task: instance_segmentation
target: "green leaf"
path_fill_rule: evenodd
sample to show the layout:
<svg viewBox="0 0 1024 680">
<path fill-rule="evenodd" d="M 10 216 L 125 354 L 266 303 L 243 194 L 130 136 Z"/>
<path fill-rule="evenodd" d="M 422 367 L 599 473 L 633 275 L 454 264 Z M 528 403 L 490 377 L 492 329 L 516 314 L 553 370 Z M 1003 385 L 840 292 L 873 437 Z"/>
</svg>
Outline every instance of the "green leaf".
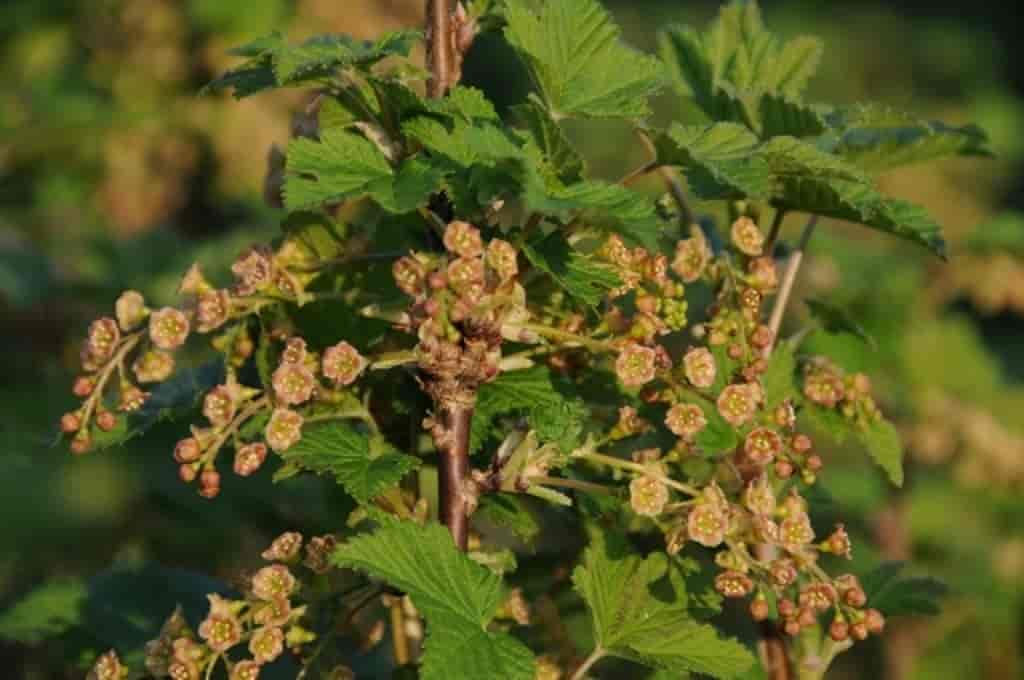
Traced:
<svg viewBox="0 0 1024 680">
<path fill-rule="evenodd" d="M 929 577 L 900 577 L 907 563 L 901 562 L 884 562 L 872 571 L 861 577 L 861 583 L 868 598 L 868 606 L 879 610 L 887 617 L 911 615 L 936 615 L 940 613 L 939 600 L 946 596 L 949 590 L 945 583 Z"/>
<path fill-rule="evenodd" d="M 475 452 L 495 429 L 494 419 L 501 414 L 547 408 L 559 408 L 565 399 L 556 389 L 551 379 L 550 371 L 544 366 L 539 365 L 523 370 L 502 373 L 497 379 L 480 387 L 477 397 L 477 402 L 472 423 L 470 451 Z"/>
<path fill-rule="evenodd" d="M 428 202 L 430 196 L 436 193 L 442 186 L 445 176 L 444 171 L 420 157 L 413 157 L 403 162 L 397 173 L 392 177 L 378 179 L 368 186 L 368 192 L 375 202 L 387 211 L 396 214 L 411 212 Z"/>
<path fill-rule="evenodd" d="M 886 107 L 870 105 L 861 105 L 856 107 L 835 112 L 828 119 L 830 130 L 820 144 L 829 151 L 858 166 L 873 172 L 880 172 L 904 165 L 957 156 L 992 156 L 987 136 L 981 128 L 971 125 L 959 127 L 948 125 L 939 121 L 925 121 Z"/>
<path fill-rule="evenodd" d="M 376 41 L 362 41 L 347 35 L 326 35 L 316 36 L 298 45 L 289 45 L 281 33 L 274 33 L 231 51 L 237 56 L 247 57 L 248 61 L 208 84 L 204 90 L 212 92 L 232 89 L 236 98 L 240 99 L 273 88 L 301 85 L 331 77 L 337 70 L 353 67 L 365 70 L 389 56 L 408 56 L 413 44 L 423 35 L 418 31 L 405 30 L 386 34 Z"/>
<path fill-rule="evenodd" d="M 694 621 L 689 610 L 690 603 L 681 574 L 661 552 L 643 559 L 619 543 L 609 543 L 602 533 L 595 532 L 581 564 L 572 575 L 577 592 L 583 597 L 591 614 L 595 643 L 605 653 L 643 663 L 652 667 L 677 673 L 700 673 L 720 678 L 737 678 L 753 664 L 753 656 L 737 641 L 721 639 L 713 626 Z"/>
<path fill-rule="evenodd" d="M 411 119 L 402 125 L 403 133 L 434 153 L 442 156 L 459 166 L 466 168 L 476 165 L 492 167 L 502 161 L 522 159 L 522 151 L 508 132 L 497 125 L 486 122 L 467 122 L 457 119 L 450 127 L 433 118 L 422 116 Z"/>
<path fill-rule="evenodd" d="M 304 428 L 300 441 L 282 453 L 281 457 L 290 465 L 316 473 L 333 475 L 348 493 L 361 503 L 369 501 L 400 480 L 419 465 L 419 459 L 401 453 L 383 439 L 373 438 L 354 429 L 343 421 L 336 420 L 325 422 L 315 423 Z"/>
<path fill-rule="evenodd" d="M 710 454 L 717 454 L 733 451 L 739 443 L 739 438 L 734 427 L 727 422 L 713 405 L 700 404 L 708 423 L 697 435 L 695 441 L 700 448 Z"/>
<path fill-rule="evenodd" d="M 420 677 L 424 680 L 447 680 L 451 678 L 501 678 L 511 680 L 532 680 L 534 672 L 533 655 L 523 644 L 508 634 L 487 630 L 503 595 L 502 581 L 497 575 L 471 560 L 457 549 L 447 529 L 434 523 L 424 526 L 403 522 L 393 522 L 370 534 L 352 538 L 336 549 L 332 560 L 337 566 L 363 571 L 404 591 L 426 619 L 427 631 Z"/>
<path fill-rule="evenodd" d="M 585 167 L 585 162 L 569 141 L 562 129 L 538 100 L 532 94 L 528 102 L 513 109 L 514 114 L 525 126 L 535 145 L 543 153 L 547 166 L 551 168 L 562 183 L 569 184 L 582 180 Z"/>
<path fill-rule="evenodd" d="M 81 610 L 87 596 L 87 589 L 84 583 L 76 580 L 63 579 L 48 582 L 33 590 L 0 614 L 0 638 L 14 641 L 26 645 L 33 645 L 65 633 L 78 625 L 82 618 Z"/>
<path fill-rule="evenodd" d="M 874 338 L 845 310 L 829 302 L 813 299 L 806 299 L 805 302 L 814 317 L 819 321 L 826 332 L 834 334 L 843 333 L 848 333 L 860 339 L 874 349 L 878 347 Z"/>
<path fill-rule="evenodd" d="M 581 442 L 585 422 L 589 414 L 585 404 L 581 399 L 564 399 L 556 405 L 539 405 L 530 410 L 528 414 L 528 421 L 530 426 L 536 433 L 542 443 L 555 443 L 563 453 L 568 453 L 576 449 Z"/>
<path fill-rule="evenodd" d="M 794 343 L 783 341 L 777 343 L 771 355 L 767 369 L 762 378 L 765 394 L 766 409 L 773 409 L 786 399 L 793 398 L 798 392 L 795 377 L 797 366 Z"/>
<path fill-rule="evenodd" d="M 532 543 L 542 530 L 536 516 L 530 510 L 524 497 L 520 494 L 498 493 L 486 494 L 481 498 L 479 507 L 473 516 L 474 520 L 481 519 L 510 530 L 525 542 Z"/>
<path fill-rule="evenodd" d="M 179 370 L 169 379 L 156 385 L 151 389 L 149 397 L 138 411 L 118 419 L 118 424 L 113 430 L 106 432 L 97 429 L 93 434 L 93 450 L 102 450 L 123 444 L 143 434 L 159 422 L 173 419 L 192 409 L 201 397 L 225 379 L 224 365 L 219 361 L 213 361 L 198 367 L 192 367 Z"/>
<path fill-rule="evenodd" d="M 647 99 L 663 86 L 664 70 L 660 60 L 627 47 L 619 39 L 619 31 L 597 0 L 550 0 L 535 14 L 524 0 L 508 0 L 505 15 L 507 22 L 505 37 L 529 69 L 544 104 L 556 119 L 564 117 L 605 117 L 626 118 L 646 116 L 649 111 Z"/>
<path fill-rule="evenodd" d="M 811 428 L 815 433 L 824 435 L 835 444 L 843 444 L 854 431 L 853 423 L 835 409 L 828 409 L 806 401 L 798 413 L 798 420 L 803 426 Z"/>
<path fill-rule="evenodd" d="M 661 33 L 660 40 L 662 57 L 674 75 L 676 84 L 683 94 L 692 98 L 699 109 L 712 121 L 741 123 L 765 138 L 781 134 L 800 136 L 816 135 L 823 130 L 823 121 L 814 109 L 803 104 L 799 99 L 819 64 L 823 47 L 819 39 L 801 36 L 784 43 L 764 28 L 757 3 L 736 0 L 722 8 L 719 15 L 707 31 L 702 33 L 691 27 L 674 26 Z"/>
<path fill-rule="evenodd" d="M 597 261 L 572 248 L 560 233 L 554 231 L 551 235 L 524 245 L 523 251 L 527 258 L 534 266 L 550 275 L 560 287 L 579 302 L 590 308 L 596 308 L 608 291 L 623 284 L 611 266 Z"/>
<path fill-rule="evenodd" d="M 694 191 L 699 197 L 709 199 L 754 196 L 767 196 L 770 192 L 770 173 L 766 161 L 755 156 L 759 139 L 744 126 L 731 123 L 718 123 L 707 126 L 684 126 L 677 123 L 665 134 L 657 136 L 655 141 L 659 162 L 683 167 Z"/>
<path fill-rule="evenodd" d="M 897 486 L 902 486 L 904 481 L 903 462 L 904 451 L 899 433 L 893 424 L 886 420 L 879 418 L 865 430 L 859 431 L 859 438 L 872 458 L 887 474 L 892 483 Z"/>
<path fill-rule="evenodd" d="M 332 128 L 323 131 L 319 142 L 303 138 L 293 140 L 289 145 L 287 154 L 286 177 L 284 189 L 286 207 L 291 211 L 311 208 L 365 194 L 374 182 L 391 178 L 393 171 L 387 159 L 377 146 L 362 136 L 344 129 Z"/>
</svg>

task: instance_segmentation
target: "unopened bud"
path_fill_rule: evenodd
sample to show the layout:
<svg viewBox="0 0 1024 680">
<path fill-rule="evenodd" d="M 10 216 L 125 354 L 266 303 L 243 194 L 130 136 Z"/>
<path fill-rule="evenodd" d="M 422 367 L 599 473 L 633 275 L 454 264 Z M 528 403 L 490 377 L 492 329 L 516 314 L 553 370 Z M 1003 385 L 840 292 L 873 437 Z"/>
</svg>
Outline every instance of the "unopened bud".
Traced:
<svg viewBox="0 0 1024 680">
<path fill-rule="evenodd" d="M 117 416 L 112 412 L 108 411 L 104 411 L 99 413 L 96 420 L 98 428 L 106 432 L 112 431 L 117 426 L 118 422 Z"/>
<path fill-rule="evenodd" d="M 78 397 L 83 399 L 89 396 L 93 391 L 95 384 L 92 378 L 81 376 L 75 380 L 73 387 L 73 394 Z"/>
<path fill-rule="evenodd" d="M 831 639 L 837 642 L 842 642 L 848 639 L 850 634 L 850 626 L 844 621 L 836 620 L 830 625 L 829 632 Z"/>
<path fill-rule="evenodd" d="M 193 437 L 189 437 L 178 442 L 175 448 L 174 455 L 174 459 L 180 463 L 190 463 L 199 459 L 201 455 L 201 448 L 197 439 Z"/>
<path fill-rule="evenodd" d="M 64 414 L 61 418 L 60 425 L 62 432 L 69 434 L 76 432 L 81 428 L 81 421 L 80 416 L 76 413 L 69 412 Z"/>
</svg>

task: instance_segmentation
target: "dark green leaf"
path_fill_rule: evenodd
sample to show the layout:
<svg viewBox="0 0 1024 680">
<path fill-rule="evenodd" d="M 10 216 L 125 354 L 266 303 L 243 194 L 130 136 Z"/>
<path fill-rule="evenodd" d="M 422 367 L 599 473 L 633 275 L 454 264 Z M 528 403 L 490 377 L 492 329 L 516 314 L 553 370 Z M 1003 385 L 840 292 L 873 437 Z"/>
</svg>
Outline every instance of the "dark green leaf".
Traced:
<svg viewBox="0 0 1024 680">
<path fill-rule="evenodd" d="M 873 348 L 877 348 L 877 344 L 872 336 L 843 309 L 835 305 L 825 301 L 813 299 L 806 299 L 805 302 L 815 318 L 822 323 L 823 329 L 829 333 L 849 333 L 859 338 Z"/>
<path fill-rule="evenodd" d="M 948 587 L 940 581 L 929 577 L 901 577 L 906 564 L 902 562 L 885 562 L 861 578 L 861 584 L 868 597 L 868 606 L 877 609 L 887 617 L 913 615 L 937 615 L 940 611 L 938 601 L 947 595 Z"/>
<path fill-rule="evenodd" d="M 608 291 L 621 285 L 621 281 L 611 266 L 600 262 L 573 249 L 561 234 L 555 232 L 548 236 L 524 245 L 523 252 L 534 266 L 550 275 L 558 285 L 579 302 L 590 308 L 596 308 Z"/>
</svg>

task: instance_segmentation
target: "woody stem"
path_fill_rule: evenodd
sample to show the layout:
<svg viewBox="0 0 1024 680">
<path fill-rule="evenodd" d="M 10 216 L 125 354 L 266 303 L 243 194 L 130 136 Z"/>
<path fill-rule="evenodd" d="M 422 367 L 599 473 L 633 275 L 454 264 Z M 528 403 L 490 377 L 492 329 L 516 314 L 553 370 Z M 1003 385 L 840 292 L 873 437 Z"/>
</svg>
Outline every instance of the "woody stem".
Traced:
<svg viewBox="0 0 1024 680">
<path fill-rule="evenodd" d="M 440 449 L 439 474 L 439 499 L 441 520 L 449 529 L 458 548 L 464 552 L 468 545 L 468 515 L 465 496 L 465 483 L 469 473 L 469 454 L 470 432 L 473 413 L 473 408 L 459 403 L 450 403 L 443 406 L 443 415 L 445 426 L 450 438 L 448 444 Z"/>
</svg>

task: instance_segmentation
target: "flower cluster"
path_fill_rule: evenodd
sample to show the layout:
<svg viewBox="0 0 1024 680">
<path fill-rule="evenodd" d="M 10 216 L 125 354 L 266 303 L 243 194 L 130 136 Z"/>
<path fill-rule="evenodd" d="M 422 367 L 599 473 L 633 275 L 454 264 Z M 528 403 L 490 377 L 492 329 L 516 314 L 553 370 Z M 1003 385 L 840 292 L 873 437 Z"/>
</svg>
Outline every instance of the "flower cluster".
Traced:
<svg viewBox="0 0 1024 680">
<path fill-rule="evenodd" d="M 296 651 L 316 638 L 298 622 L 306 613 L 308 605 L 297 605 L 301 585 L 291 569 L 299 563 L 303 540 L 299 534 L 283 534 L 264 553 L 265 558 L 276 562 L 262 568 L 251 577 L 245 597 L 235 601 L 216 594 L 208 595 L 209 611 L 195 631 L 190 627 L 179 607 L 165 622 L 158 637 L 145 645 L 145 666 L 149 676 L 174 680 L 198 680 L 211 675 L 215 666 L 223 662 L 231 680 L 256 680 L 263 665 L 273 662 L 288 650 Z M 321 558 L 311 542 L 307 547 L 307 563 Z M 111 653 L 97 660 L 97 669 L 102 665 Z M 102 680 L 108 676 L 98 675 L 97 680 Z M 246 659 L 237 658 L 247 652 Z"/>
<path fill-rule="evenodd" d="M 870 379 L 864 373 L 855 373 L 848 376 L 832 362 L 824 357 L 814 357 L 804 365 L 803 394 L 810 401 L 820 406 L 831 409 L 838 409 L 843 416 L 854 421 L 861 426 L 868 426 L 879 418 L 881 414 L 872 396 Z"/>
</svg>

